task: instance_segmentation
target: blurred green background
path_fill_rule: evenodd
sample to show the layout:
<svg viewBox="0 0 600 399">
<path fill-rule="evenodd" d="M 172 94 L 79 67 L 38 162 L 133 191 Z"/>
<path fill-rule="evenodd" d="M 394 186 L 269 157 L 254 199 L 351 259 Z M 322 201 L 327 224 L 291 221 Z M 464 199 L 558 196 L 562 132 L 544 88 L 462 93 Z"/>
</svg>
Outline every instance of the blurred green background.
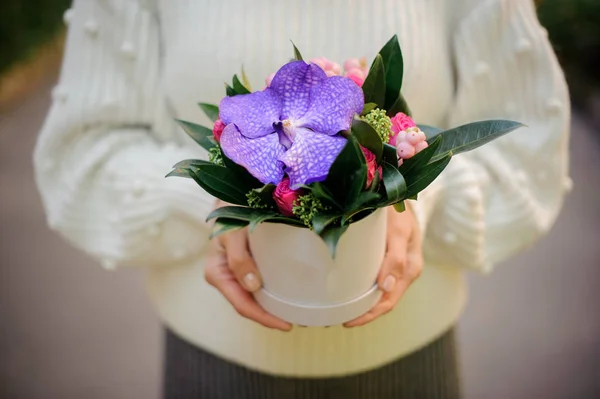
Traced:
<svg viewBox="0 0 600 399">
<path fill-rule="evenodd" d="M 582 107 L 593 91 L 600 86 L 600 74 L 596 71 L 600 63 L 600 0 L 537 0 L 540 21 L 549 30 L 549 36 L 567 74 L 574 104 Z M 62 17 L 64 12 L 69 6 L 72 0 L 1 0 L 0 5 L 0 42 L 2 46 L 0 53 L 0 74 L 8 70 L 11 66 L 32 56 L 37 48 L 56 35 L 63 28 Z"/>
</svg>

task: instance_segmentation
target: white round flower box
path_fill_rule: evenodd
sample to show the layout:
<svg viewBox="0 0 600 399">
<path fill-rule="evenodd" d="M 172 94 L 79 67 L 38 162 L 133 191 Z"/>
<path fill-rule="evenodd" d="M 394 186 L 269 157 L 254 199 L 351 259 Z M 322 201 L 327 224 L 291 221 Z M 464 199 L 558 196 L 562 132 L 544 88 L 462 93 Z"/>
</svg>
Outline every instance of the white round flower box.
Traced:
<svg viewBox="0 0 600 399">
<path fill-rule="evenodd" d="M 320 237 L 310 230 L 281 224 L 261 223 L 249 236 L 250 247 L 263 281 L 263 288 L 254 294 L 257 302 L 269 312 L 291 323 L 307 326 L 327 326 L 339 324 L 349 321 L 367 312 L 377 303 L 382 295 L 375 282 L 385 253 L 386 241 L 386 209 L 379 209 L 367 217 L 355 223 L 351 224 L 338 243 L 336 256 L 333 260 L 327 247 Z"/>
</svg>

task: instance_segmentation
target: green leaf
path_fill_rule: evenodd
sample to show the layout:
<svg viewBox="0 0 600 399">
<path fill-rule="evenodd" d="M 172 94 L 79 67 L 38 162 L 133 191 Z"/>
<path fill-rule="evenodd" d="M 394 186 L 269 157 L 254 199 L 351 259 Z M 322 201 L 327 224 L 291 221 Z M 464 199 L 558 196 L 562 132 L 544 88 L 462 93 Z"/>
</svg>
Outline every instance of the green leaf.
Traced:
<svg viewBox="0 0 600 399">
<path fill-rule="evenodd" d="M 386 88 L 385 71 L 383 61 L 381 55 L 378 54 L 372 64 L 367 77 L 363 84 L 362 88 L 364 93 L 365 103 L 376 103 L 380 108 L 384 109 Z"/>
<path fill-rule="evenodd" d="M 197 143 L 207 151 L 216 146 L 217 144 L 213 137 L 212 129 L 199 125 L 193 123 L 180 120 L 176 119 L 176 120 L 186 133 L 189 136 Z"/>
<path fill-rule="evenodd" d="M 391 204 L 403 200 L 405 196 L 407 189 L 407 185 L 405 179 L 395 166 L 386 162 L 384 162 L 382 166 L 383 168 L 383 181 L 387 196 L 386 203 Z"/>
<path fill-rule="evenodd" d="M 236 91 L 232 88 L 229 84 L 225 83 L 226 95 L 226 96 L 231 97 L 237 95 Z"/>
<path fill-rule="evenodd" d="M 443 132 L 443 130 L 439 128 L 426 125 L 423 125 L 419 124 L 418 126 L 420 130 L 421 130 L 425 133 L 427 141 L 431 142 L 432 139 L 436 138 L 439 134 Z"/>
<path fill-rule="evenodd" d="M 250 92 L 240 81 L 237 75 L 233 75 L 233 88 L 237 94 L 249 94 Z"/>
<path fill-rule="evenodd" d="M 327 246 L 332 257 L 335 258 L 338 243 L 340 238 L 344 234 L 348 227 L 348 225 L 342 226 L 331 226 L 331 225 L 325 229 L 320 235 L 323 240 Z"/>
<path fill-rule="evenodd" d="M 383 148 L 383 161 L 389 163 L 393 165 L 397 165 L 398 163 L 397 151 L 396 147 L 386 143 L 384 143 Z"/>
<path fill-rule="evenodd" d="M 362 113 L 361 111 L 361 116 L 363 116 L 367 114 L 371 111 L 377 108 L 377 104 L 373 103 L 366 103 L 363 108 Z"/>
<path fill-rule="evenodd" d="M 241 73 L 241 81 L 246 88 L 251 92 L 252 90 L 250 82 L 245 72 L 244 66 L 242 64 Z"/>
<path fill-rule="evenodd" d="M 386 74 L 385 75 L 386 88 L 385 101 L 385 110 L 393 106 L 399 96 L 402 84 L 404 68 L 402 52 L 398 40 L 397 35 L 394 35 L 384 46 L 379 53 L 382 58 Z"/>
<path fill-rule="evenodd" d="M 313 196 L 314 195 L 318 198 L 327 202 L 335 206 L 340 209 L 342 209 L 342 205 L 336 200 L 330 190 L 326 186 L 319 182 L 316 182 L 306 187 L 312 192 Z"/>
<path fill-rule="evenodd" d="M 406 207 L 406 206 L 404 202 L 405 201 L 401 201 L 394 204 L 393 205 L 394 208 L 396 212 L 400 213 L 405 211 Z"/>
<path fill-rule="evenodd" d="M 357 169 L 352 173 L 349 173 L 352 177 L 351 183 L 348 189 L 347 195 L 345 203 L 345 210 L 352 209 L 360 197 L 361 193 L 365 190 L 367 177 L 367 167 L 365 163 Z M 372 194 L 371 192 L 366 194 Z"/>
<path fill-rule="evenodd" d="M 377 192 L 381 181 L 382 176 L 381 176 L 379 168 L 378 167 L 375 171 L 375 174 L 370 186 L 369 189 L 370 192 Z"/>
<path fill-rule="evenodd" d="M 199 159 L 188 159 L 181 161 L 174 165 L 173 169 L 195 167 L 197 167 L 201 165 L 213 165 L 211 162 Z"/>
<path fill-rule="evenodd" d="M 443 141 L 443 136 L 437 136 L 429 145 L 429 146 L 409 159 L 408 160 L 404 160 L 402 165 L 398 168 L 401 174 L 407 178 L 411 172 L 416 171 L 417 174 L 421 168 L 426 166 L 437 151 Z"/>
<path fill-rule="evenodd" d="M 240 229 L 249 225 L 248 221 L 246 221 L 235 219 L 220 218 L 216 221 L 212 232 L 210 236 L 210 239 L 214 238 L 229 231 Z"/>
<path fill-rule="evenodd" d="M 383 143 L 380 136 L 370 124 L 358 118 L 354 118 L 352 122 L 351 131 L 354 136 L 361 145 L 371 151 L 375 155 L 377 163 L 380 164 L 383 154 Z"/>
<path fill-rule="evenodd" d="M 190 170 L 187 168 L 175 168 L 175 169 L 168 173 L 165 177 L 178 177 L 189 178 L 193 178 L 190 174 Z"/>
<path fill-rule="evenodd" d="M 189 169 L 182 169 L 187 171 L 190 177 L 199 185 L 209 194 L 213 196 L 226 202 L 241 205 L 245 204 L 240 197 L 240 196 L 234 193 L 233 194 L 227 190 L 221 190 L 218 184 L 216 184 L 213 180 L 209 178 L 208 180 L 210 184 L 204 179 L 196 171 Z"/>
<path fill-rule="evenodd" d="M 453 153 L 447 153 L 444 157 L 427 165 L 411 177 L 407 184 L 407 189 L 406 198 L 410 198 L 422 191 L 432 182 L 436 179 L 439 174 L 443 171 L 450 161 Z"/>
<path fill-rule="evenodd" d="M 202 110 L 206 115 L 206 116 L 214 122 L 219 118 L 219 109 L 217 105 L 210 104 L 206 103 L 198 103 L 198 104 Z"/>
<path fill-rule="evenodd" d="M 295 60 L 303 60 L 302 56 L 300 52 L 294 43 L 292 42 L 294 52 L 294 56 Z"/>
<path fill-rule="evenodd" d="M 248 188 L 252 189 L 261 187 L 265 184 L 262 183 L 248 172 L 244 167 L 235 163 L 222 152 L 222 156 L 223 162 L 225 166 L 228 170 L 236 175 L 236 180 L 243 181 Z"/>
<path fill-rule="evenodd" d="M 194 174 L 204 183 L 203 187 L 208 186 L 214 191 L 230 197 L 229 201 L 216 194 L 215 196 L 224 200 L 224 201 L 239 205 L 247 205 L 247 200 L 246 193 L 254 188 L 250 183 L 239 176 L 239 175 L 225 167 L 214 165 L 200 165 Z"/>
<path fill-rule="evenodd" d="M 438 149 L 432 160 L 433 161 L 443 158 L 450 151 L 455 155 L 464 152 L 472 150 L 481 146 L 518 128 L 526 126 L 518 122 L 507 120 L 489 120 L 466 124 L 440 133 L 444 138 L 444 142 Z"/>
<path fill-rule="evenodd" d="M 249 228 L 249 232 L 253 232 L 256 227 L 257 226 L 261 223 L 271 218 L 277 217 L 278 214 L 272 211 L 269 213 L 263 213 L 257 212 L 253 213 L 250 221 Z"/>
<path fill-rule="evenodd" d="M 355 186 L 355 180 L 361 176 L 356 173 L 348 173 L 348 171 L 365 171 L 362 177 L 366 180 L 366 168 L 364 156 L 355 137 L 350 135 L 347 143 L 333 163 L 324 184 L 329 188 L 336 202 L 343 206 L 345 206 L 354 200 L 352 188 Z M 363 188 L 365 183 L 363 181 Z"/>
<path fill-rule="evenodd" d="M 397 113 L 401 112 L 409 116 L 411 115 L 411 112 L 407 103 L 405 99 L 401 93 L 400 93 L 395 103 L 389 108 L 387 108 L 387 114 L 390 118 L 391 117 L 395 116 Z"/>
<path fill-rule="evenodd" d="M 312 218 L 312 224 L 313 230 L 316 234 L 320 235 L 326 227 L 335 222 L 340 216 L 336 214 L 318 214 Z"/>
<path fill-rule="evenodd" d="M 259 210 L 243 206 L 225 206 L 216 209 L 211 212 L 208 216 L 206 220 L 209 221 L 213 219 L 220 218 L 225 218 L 230 219 L 241 220 L 250 222 L 253 215 Z"/>
</svg>

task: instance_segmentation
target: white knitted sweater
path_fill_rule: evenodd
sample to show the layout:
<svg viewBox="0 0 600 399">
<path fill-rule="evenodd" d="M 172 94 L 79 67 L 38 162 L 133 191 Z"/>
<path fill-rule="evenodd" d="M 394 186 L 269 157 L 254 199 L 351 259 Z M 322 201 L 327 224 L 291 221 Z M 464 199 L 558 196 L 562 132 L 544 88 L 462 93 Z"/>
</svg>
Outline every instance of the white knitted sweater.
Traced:
<svg viewBox="0 0 600 399">
<path fill-rule="evenodd" d="M 163 322 L 182 337 L 226 359 L 269 373 L 300 376 L 333 376 L 370 369 L 409 353 L 432 341 L 455 323 L 466 300 L 462 271 L 469 268 L 489 272 L 493 265 L 529 245 L 552 226 L 570 181 L 567 176 L 569 101 L 563 76 L 530 0 L 79 0 L 64 17 L 70 25 L 63 68 L 52 106 L 35 149 L 36 177 L 51 227 L 72 243 L 100 261 L 106 269 L 140 265 L 146 274 L 149 295 Z M 405 58 L 404 93 L 418 122 L 445 127 L 488 118 L 510 118 L 529 125 L 478 150 L 455 157 L 440 178 L 423 192 L 415 206 L 424 236 L 425 271 L 393 311 L 363 328 L 296 328 L 289 333 L 268 330 L 238 316 L 222 296 L 204 282 L 202 269 L 209 230 L 205 220 L 215 201 L 191 180 L 163 177 L 177 161 L 207 155 L 172 122 L 175 117 L 200 123 L 209 123 L 196 107 L 197 101 L 218 102 L 224 93 L 223 85 L 243 64 L 255 87 L 262 87 L 264 78 L 290 58 L 292 39 L 307 58 L 322 56 L 339 61 L 364 55 L 370 59 L 393 33 L 398 33 Z"/>
</svg>

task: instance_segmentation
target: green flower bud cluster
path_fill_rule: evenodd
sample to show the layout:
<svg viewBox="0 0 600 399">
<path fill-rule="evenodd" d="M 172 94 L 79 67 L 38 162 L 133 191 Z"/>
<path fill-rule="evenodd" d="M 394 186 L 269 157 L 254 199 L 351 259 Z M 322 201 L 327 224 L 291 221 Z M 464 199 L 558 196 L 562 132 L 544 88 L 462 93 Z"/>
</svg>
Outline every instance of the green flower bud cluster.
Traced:
<svg viewBox="0 0 600 399">
<path fill-rule="evenodd" d="M 262 199 L 256 191 L 252 190 L 247 193 L 246 194 L 248 206 L 251 208 L 258 209 L 265 209 L 269 208 L 269 205 L 264 203 Z"/>
<path fill-rule="evenodd" d="M 305 195 L 299 196 L 295 202 L 292 210 L 293 214 L 299 218 L 304 224 L 310 228 L 312 227 L 312 219 L 319 213 L 324 211 L 328 209 L 322 202 L 311 193 Z"/>
<path fill-rule="evenodd" d="M 382 109 L 374 109 L 361 118 L 371 125 L 378 134 L 384 143 L 388 143 L 390 139 L 392 133 L 391 129 L 392 127 L 392 123 L 390 119 L 386 114 L 386 111 Z"/>
<path fill-rule="evenodd" d="M 218 145 L 209 149 L 209 161 L 219 166 L 224 166 L 224 164 L 221 149 Z"/>
</svg>

